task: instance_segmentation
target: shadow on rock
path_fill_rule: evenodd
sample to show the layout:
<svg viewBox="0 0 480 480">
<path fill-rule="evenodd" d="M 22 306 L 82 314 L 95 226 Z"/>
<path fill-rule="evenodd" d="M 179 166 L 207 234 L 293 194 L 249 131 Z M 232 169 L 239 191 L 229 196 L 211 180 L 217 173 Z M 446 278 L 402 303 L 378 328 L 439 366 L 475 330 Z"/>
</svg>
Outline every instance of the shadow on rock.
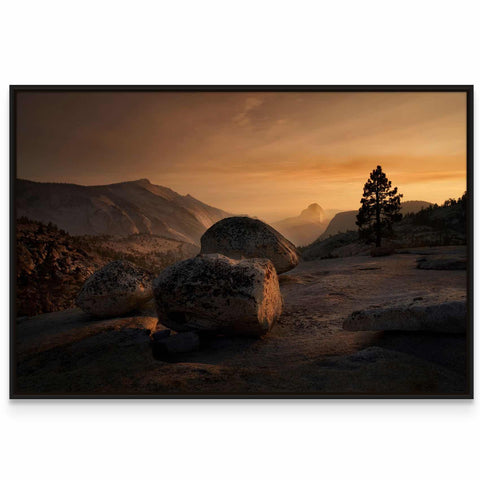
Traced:
<svg viewBox="0 0 480 480">
<path fill-rule="evenodd" d="M 170 363 L 202 363 L 215 365 L 220 364 L 227 358 L 242 353 L 247 349 L 259 342 L 262 342 L 262 338 L 245 336 L 226 336 L 194 331 L 175 333 L 168 330 L 159 330 L 151 335 L 151 345 L 153 357 L 157 360 L 164 361 Z"/>
</svg>

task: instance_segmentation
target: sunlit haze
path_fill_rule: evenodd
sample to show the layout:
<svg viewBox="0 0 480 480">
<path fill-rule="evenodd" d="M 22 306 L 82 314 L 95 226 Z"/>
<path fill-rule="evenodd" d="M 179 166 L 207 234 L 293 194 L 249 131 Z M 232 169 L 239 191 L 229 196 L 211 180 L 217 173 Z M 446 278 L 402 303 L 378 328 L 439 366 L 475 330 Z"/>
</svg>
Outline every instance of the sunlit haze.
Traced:
<svg viewBox="0 0 480 480">
<path fill-rule="evenodd" d="M 379 163 L 406 200 L 422 200 L 440 203 L 450 197 L 459 197 L 466 190 L 466 93 L 220 93 L 23 93 L 18 93 L 17 152 L 17 177 L 39 181 L 65 182 L 92 185 L 147 178 L 153 183 L 169 187 L 181 194 L 190 194 L 204 202 L 232 213 L 247 214 L 271 221 L 298 214 L 315 201 L 325 209 L 349 210 L 358 208 L 363 186 L 371 170 Z"/>
</svg>

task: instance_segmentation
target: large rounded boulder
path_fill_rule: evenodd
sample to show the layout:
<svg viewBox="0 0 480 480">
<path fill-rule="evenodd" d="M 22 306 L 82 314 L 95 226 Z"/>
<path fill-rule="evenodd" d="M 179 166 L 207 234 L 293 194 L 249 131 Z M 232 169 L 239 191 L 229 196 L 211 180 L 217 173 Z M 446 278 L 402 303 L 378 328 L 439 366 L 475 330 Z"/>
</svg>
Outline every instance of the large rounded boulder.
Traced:
<svg viewBox="0 0 480 480">
<path fill-rule="evenodd" d="M 77 306 L 87 313 L 99 317 L 113 317 L 127 314 L 135 310 L 153 297 L 151 282 L 151 274 L 127 261 L 118 260 L 108 264 L 90 276 L 86 281 L 76 299 Z"/>
<path fill-rule="evenodd" d="M 207 230 L 201 238 L 201 254 L 219 253 L 234 259 L 251 258 L 266 258 L 272 261 L 278 274 L 291 270 L 299 263 L 299 256 L 295 246 L 272 227 L 259 220 L 246 217 L 231 217 L 219 221 Z"/>
<path fill-rule="evenodd" d="M 163 270 L 153 283 L 155 300 L 159 321 L 167 327 L 179 332 L 190 331 L 261 336 L 269 331 L 282 312 L 283 302 L 279 287 L 278 278 L 272 262 L 267 259 L 253 259 L 235 260 L 219 254 L 198 256 L 178 263 Z"/>
</svg>

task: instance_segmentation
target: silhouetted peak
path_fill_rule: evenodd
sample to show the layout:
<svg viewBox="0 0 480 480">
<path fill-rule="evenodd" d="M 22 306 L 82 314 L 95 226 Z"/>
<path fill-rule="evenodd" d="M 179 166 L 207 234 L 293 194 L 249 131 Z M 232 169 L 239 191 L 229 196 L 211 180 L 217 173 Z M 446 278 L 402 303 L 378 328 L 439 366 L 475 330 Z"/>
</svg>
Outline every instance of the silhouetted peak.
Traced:
<svg viewBox="0 0 480 480">
<path fill-rule="evenodd" d="M 311 203 L 307 208 L 302 211 L 300 215 L 302 218 L 306 218 L 317 221 L 323 221 L 324 217 L 325 217 L 325 213 L 323 209 L 320 205 L 316 203 Z"/>
<path fill-rule="evenodd" d="M 139 185 L 151 185 L 151 183 L 147 178 L 143 178 L 138 180 L 133 181 L 133 183 L 135 183 Z"/>
</svg>

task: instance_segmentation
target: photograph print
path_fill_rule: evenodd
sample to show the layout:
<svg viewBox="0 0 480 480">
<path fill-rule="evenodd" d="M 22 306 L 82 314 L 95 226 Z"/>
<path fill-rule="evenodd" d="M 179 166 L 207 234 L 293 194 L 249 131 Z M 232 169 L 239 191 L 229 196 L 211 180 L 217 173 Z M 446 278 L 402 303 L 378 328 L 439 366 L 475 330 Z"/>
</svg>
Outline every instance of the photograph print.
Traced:
<svg viewBox="0 0 480 480">
<path fill-rule="evenodd" d="M 473 398 L 472 276 L 473 86 L 400 87 L 123 87 L 11 86 L 11 324 L 10 373 L 12 398 L 373 398 Z"/>
</svg>

